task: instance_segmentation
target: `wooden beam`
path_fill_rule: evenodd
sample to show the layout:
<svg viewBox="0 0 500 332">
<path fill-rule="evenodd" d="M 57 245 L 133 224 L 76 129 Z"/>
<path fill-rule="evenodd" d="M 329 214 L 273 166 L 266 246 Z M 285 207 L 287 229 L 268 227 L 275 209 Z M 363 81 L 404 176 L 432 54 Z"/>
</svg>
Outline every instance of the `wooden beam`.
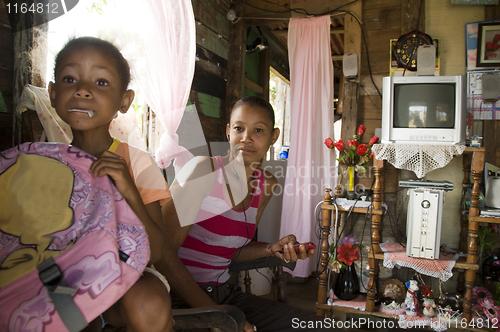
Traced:
<svg viewBox="0 0 500 332">
<path fill-rule="evenodd" d="M 344 16 L 344 27 L 345 31 L 344 36 L 344 54 L 356 53 L 358 56 L 358 73 L 360 67 L 361 55 L 362 37 L 361 28 L 357 20 L 354 16 L 355 15 L 362 23 L 362 1 L 359 1 L 349 5 L 348 9 L 353 15 L 347 15 Z M 359 83 L 359 73 L 355 80 L 355 81 Z M 346 114 L 344 108 L 343 114 Z M 353 132 L 351 135 L 355 133 Z"/>
<path fill-rule="evenodd" d="M 262 96 L 264 99 L 269 100 L 269 91 L 270 69 L 270 58 L 269 49 L 265 49 L 265 50 L 260 52 L 259 79 L 259 84 L 262 88 L 263 89 Z"/>
<path fill-rule="evenodd" d="M 288 69 L 288 65 L 287 65 L 284 67 L 283 68 L 284 64 L 282 63 L 278 63 L 274 57 L 273 59 L 272 52 L 269 53 L 271 53 L 270 62 L 270 66 L 278 72 L 282 78 L 284 78 L 289 84 L 290 78 L 290 77 Z"/>
<path fill-rule="evenodd" d="M 288 54 L 288 50 L 287 45 L 286 45 L 279 39 L 275 36 L 275 34 L 265 27 L 263 26 L 258 26 L 261 28 L 262 32 L 264 35 L 268 40 L 268 42 L 274 43 L 277 47 L 282 53 L 287 55 Z"/>
<path fill-rule="evenodd" d="M 421 32 L 425 31 L 425 0 L 402 0 L 402 6 L 401 29 L 401 35 L 406 33 L 417 30 Z"/>
<path fill-rule="evenodd" d="M 229 39 L 227 77 L 226 88 L 225 109 L 225 114 L 221 114 L 221 118 L 228 120 L 227 119 L 231 108 L 237 101 L 243 97 L 244 91 L 244 82 L 246 42 L 246 24 L 241 20 L 238 21 L 230 26 Z M 243 6 L 242 2 L 238 1 L 236 4 L 236 10 L 237 16 L 242 14 Z"/>
<path fill-rule="evenodd" d="M 200 62 L 198 61 L 195 65 L 195 71 L 191 88 L 194 90 L 213 96 L 217 97 L 223 100 L 227 95 L 227 90 L 229 87 L 226 83 L 225 78 L 204 70 L 201 65 L 199 67 Z"/>
<path fill-rule="evenodd" d="M 347 147 L 347 140 L 352 140 L 357 128 L 358 106 L 359 87 L 359 83 L 355 82 L 346 82 L 344 85 L 343 97 L 342 122 L 341 137 Z"/>
<path fill-rule="evenodd" d="M 260 95 L 262 95 L 264 91 L 263 87 L 258 84 L 247 78 L 245 78 L 245 87 L 259 94 Z"/>
</svg>

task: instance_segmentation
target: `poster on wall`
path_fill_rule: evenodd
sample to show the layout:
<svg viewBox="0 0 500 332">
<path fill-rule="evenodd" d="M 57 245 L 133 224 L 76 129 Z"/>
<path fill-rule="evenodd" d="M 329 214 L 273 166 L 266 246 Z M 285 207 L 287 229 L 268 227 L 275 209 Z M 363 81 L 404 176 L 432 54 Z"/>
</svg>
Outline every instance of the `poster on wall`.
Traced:
<svg viewBox="0 0 500 332">
<path fill-rule="evenodd" d="M 499 19 L 494 21 L 487 21 L 466 23 L 465 27 L 466 41 L 466 65 L 468 71 L 473 70 L 484 70 L 486 65 L 491 68 L 495 68 L 495 65 L 490 65 L 486 64 L 485 66 L 478 67 L 477 64 L 478 44 L 479 26 L 492 23 L 496 23 L 500 24 Z M 483 61 L 486 63 L 487 61 Z"/>
<path fill-rule="evenodd" d="M 500 120 L 500 99 L 494 103 L 488 102 L 484 102 L 482 95 L 482 77 L 483 73 L 491 73 L 493 70 L 477 70 L 473 71 L 468 71 L 468 91 L 467 104 L 468 112 L 473 114 L 473 120 Z M 498 70 L 493 72 L 500 73 Z"/>
</svg>

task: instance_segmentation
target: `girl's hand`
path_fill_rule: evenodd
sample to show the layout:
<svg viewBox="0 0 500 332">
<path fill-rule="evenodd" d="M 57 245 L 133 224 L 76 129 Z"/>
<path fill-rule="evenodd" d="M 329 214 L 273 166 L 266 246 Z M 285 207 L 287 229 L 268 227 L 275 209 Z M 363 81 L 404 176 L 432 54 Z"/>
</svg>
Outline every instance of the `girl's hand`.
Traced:
<svg viewBox="0 0 500 332">
<path fill-rule="evenodd" d="M 291 234 L 284 237 L 277 242 L 272 244 L 269 249 L 274 255 L 286 262 L 295 262 L 299 259 L 304 259 L 309 258 L 313 256 L 315 251 L 314 249 L 307 251 L 302 244 L 299 248 L 299 252 L 297 253 L 295 252 L 294 245 L 298 243 L 296 239 L 295 235 Z"/>
<path fill-rule="evenodd" d="M 90 174 L 94 177 L 101 177 L 107 175 L 111 177 L 116 187 L 122 196 L 127 199 L 134 195 L 137 190 L 126 163 L 123 158 L 109 151 L 104 151 L 98 159 L 94 161 L 89 170 Z"/>
</svg>

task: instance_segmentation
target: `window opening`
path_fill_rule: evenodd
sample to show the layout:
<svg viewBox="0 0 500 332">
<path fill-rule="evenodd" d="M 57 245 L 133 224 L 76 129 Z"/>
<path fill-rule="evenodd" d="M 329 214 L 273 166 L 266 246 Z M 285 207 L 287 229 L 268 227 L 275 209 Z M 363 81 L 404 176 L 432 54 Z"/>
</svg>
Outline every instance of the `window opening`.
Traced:
<svg viewBox="0 0 500 332">
<path fill-rule="evenodd" d="M 269 102 L 273 107 L 275 114 L 275 126 L 280 129 L 280 135 L 274 146 L 274 148 L 270 150 L 266 159 L 268 160 L 287 159 L 285 158 L 280 158 L 280 154 L 283 151 L 287 151 L 290 145 L 290 82 L 272 67 L 270 67 L 269 96 Z"/>
</svg>

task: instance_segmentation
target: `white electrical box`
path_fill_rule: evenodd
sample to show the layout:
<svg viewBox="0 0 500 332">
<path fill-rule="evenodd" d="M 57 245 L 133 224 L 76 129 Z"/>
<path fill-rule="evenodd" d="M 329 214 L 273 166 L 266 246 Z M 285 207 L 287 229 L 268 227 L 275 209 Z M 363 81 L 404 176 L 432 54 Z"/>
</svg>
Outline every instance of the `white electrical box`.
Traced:
<svg viewBox="0 0 500 332">
<path fill-rule="evenodd" d="M 444 190 L 437 190 L 421 188 L 409 189 L 409 201 L 407 219 L 407 244 L 406 251 L 407 255 L 411 257 L 431 259 L 439 259 L 442 215 L 442 211 L 444 200 Z"/>
</svg>

